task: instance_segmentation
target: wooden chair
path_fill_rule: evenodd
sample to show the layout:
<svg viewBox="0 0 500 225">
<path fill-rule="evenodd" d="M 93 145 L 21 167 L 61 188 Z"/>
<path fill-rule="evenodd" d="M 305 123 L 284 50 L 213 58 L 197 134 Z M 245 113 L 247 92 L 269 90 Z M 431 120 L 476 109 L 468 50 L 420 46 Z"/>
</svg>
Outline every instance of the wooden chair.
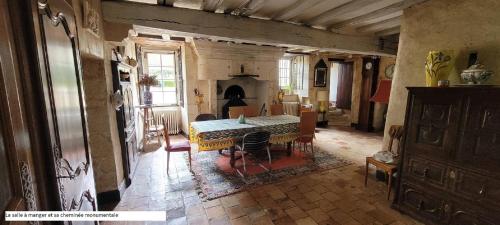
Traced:
<svg viewBox="0 0 500 225">
<path fill-rule="evenodd" d="M 366 157 L 365 180 L 365 188 L 367 185 L 367 181 L 369 165 L 371 164 L 380 169 L 384 171 L 387 175 L 388 182 L 387 189 L 388 195 L 387 193 L 387 197 L 388 201 L 390 198 L 392 182 L 393 175 L 397 170 L 397 165 L 394 163 L 387 163 L 379 161 L 372 157 Z M 399 154 L 400 144 L 404 131 L 403 126 L 399 125 L 394 125 L 390 127 L 389 133 L 390 139 L 388 150 L 389 152 L 393 153 L 394 157 L 397 158 Z M 393 144 L 396 139 L 398 141 L 398 145 L 395 152 L 393 150 Z"/>
<path fill-rule="evenodd" d="M 188 140 L 184 140 L 179 142 L 173 143 L 170 142 L 170 140 L 168 132 L 168 126 L 163 116 L 162 115 L 161 121 L 162 119 L 163 127 L 163 135 L 165 142 L 164 148 L 167 153 L 167 174 L 169 169 L 169 165 L 170 153 L 173 152 L 188 152 L 189 160 L 189 167 L 191 171 L 191 146 L 189 141 Z"/>
<path fill-rule="evenodd" d="M 284 111 L 283 104 L 275 104 L 271 105 L 270 110 L 271 108 L 271 115 L 284 115 Z"/>
<path fill-rule="evenodd" d="M 232 107 L 229 107 L 229 118 L 232 119 L 237 119 L 241 114 L 245 115 L 244 111 L 245 107 L 246 106 L 236 106 Z"/>
<path fill-rule="evenodd" d="M 313 160 L 314 160 L 314 152 L 313 141 L 315 133 L 317 114 L 316 112 L 302 112 L 300 116 L 299 133 L 299 138 L 295 139 L 292 145 L 292 149 L 293 151 L 296 141 L 299 145 L 299 151 L 301 148 L 302 144 L 304 153 L 307 149 L 307 144 L 310 144 L 311 148 L 311 152 Z"/>
<path fill-rule="evenodd" d="M 211 114 L 199 114 L 195 119 L 195 121 L 204 121 L 215 120 L 217 119 L 215 115 Z"/>
<path fill-rule="evenodd" d="M 248 133 L 244 135 L 241 143 L 235 145 L 235 151 L 241 152 L 241 154 L 243 165 L 243 173 L 238 168 L 237 171 L 240 175 L 240 176 L 245 177 L 246 171 L 246 167 L 245 154 L 252 154 L 258 159 L 259 156 L 266 151 L 267 156 L 270 166 L 272 162 L 271 157 L 269 146 L 270 132 L 264 131 L 259 131 L 257 132 Z M 260 163 L 256 163 L 261 167 L 268 171 L 271 170 Z"/>
</svg>

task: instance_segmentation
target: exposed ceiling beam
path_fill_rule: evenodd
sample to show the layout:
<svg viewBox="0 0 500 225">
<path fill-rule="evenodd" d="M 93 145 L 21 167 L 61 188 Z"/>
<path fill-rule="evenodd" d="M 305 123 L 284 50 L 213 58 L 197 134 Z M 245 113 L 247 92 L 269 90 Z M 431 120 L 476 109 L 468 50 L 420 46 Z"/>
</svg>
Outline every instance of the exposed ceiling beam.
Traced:
<svg viewBox="0 0 500 225">
<path fill-rule="evenodd" d="M 328 28 L 329 30 L 334 29 L 338 29 L 342 28 L 346 26 L 351 26 L 367 21 L 388 15 L 407 8 L 411 7 L 411 6 L 428 0 L 404 0 L 404 1 L 393 4 L 384 8 L 373 11 L 367 14 L 356 17 L 343 21 L 336 23 L 332 25 Z"/>
<path fill-rule="evenodd" d="M 223 1 L 224 0 L 203 0 L 202 3 L 202 10 L 210 12 L 214 12 L 222 5 Z"/>
<path fill-rule="evenodd" d="M 402 27 L 398 26 L 397 27 L 391 28 L 377 32 L 375 34 L 376 36 L 381 37 L 387 36 L 400 33 L 400 28 Z"/>
<path fill-rule="evenodd" d="M 321 14 L 307 21 L 305 21 L 306 24 L 315 25 L 319 24 L 323 24 L 333 19 L 338 16 L 358 9 L 370 4 L 376 3 L 378 1 L 370 0 L 354 0 L 337 7 L 324 12 Z"/>
<path fill-rule="evenodd" d="M 399 26 L 400 26 L 401 22 L 401 17 L 396 17 L 394 18 L 393 18 L 382 21 L 372 24 L 361 27 L 356 30 L 361 33 L 376 32 Z"/>
<path fill-rule="evenodd" d="M 168 6 L 173 6 L 173 5 L 175 1 L 176 0 L 157 0 L 157 4 L 159 5 Z"/>
<path fill-rule="evenodd" d="M 301 0 L 297 0 L 295 3 L 282 10 L 272 17 L 272 19 L 282 21 L 286 21 L 291 19 L 299 15 L 305 11 L 303 10 L 305 10 L 319 3 L 324 0 L 313 0 L 307 1 Z"/>
<path fill-rule="evenodd" d="M 357 53 L 380 55 L 394 55 L 395 51 L 381 51 L 378 47 L 378 39 L 372 36 L 366 36 L 339 34 L 323 30 L 282 22 L 235 16 L 207 12 L 199 10 L 171 7 L 161 7 L 154 5 L 120 1 L 121 2 L 109 1 L 102 2 L 103 16 L 106 21 L 144 26 L 163 29 L 171 35 L 199 37 L 214 37 L 273 45 L 282 44 L 293 46 L 298 46 L 327 49 L 333 51 Z"/>
</svg>

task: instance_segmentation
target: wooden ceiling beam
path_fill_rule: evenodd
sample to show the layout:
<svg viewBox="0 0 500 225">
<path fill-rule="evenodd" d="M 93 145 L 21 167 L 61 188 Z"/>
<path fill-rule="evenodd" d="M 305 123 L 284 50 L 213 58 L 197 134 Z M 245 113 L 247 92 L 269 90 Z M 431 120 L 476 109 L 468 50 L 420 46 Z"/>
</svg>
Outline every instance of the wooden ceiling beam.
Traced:
<svg viewBox="0 0 500 225">
<path fill-rule="evenodd" d="M 306 24 L 313 25 L 317 25 L 326 23 L 331 20 L 338 16 L 358 9 L 370 4 L 377 3 L 377 1 L 371 0 L 354 0 L 334 8 L 326 11 L 315 17 L 307 21 L 305 21 Z"/>
<path fill-rule="evenodd" d="M 384 30 L 380 31 L 375 33 L 376 36 L 381 37 L 387 36 L 400 33 L 400 31 L 401 27 L 399 26 L 391 28 Z"/>
<path fill-rule="evenodd" d="M 381 9 L 376 10 L 366 14 L 356 17 L 343 21 L 336 23 L 328 27 L 329 30 L 336 29 L 340 29 L 347 26 L 352 26 L 371 20 L 391 14 L 405 9 L 417 4 L 427 1 L 428 0 L 404 0 L 404 1 L 393 4 Z"/>
<path fill-rule="evenodd" d="M 171 7 L 163 7 L 141 3 L 108 1 L 103 1 L 102 6 L 103 16 L 106 21 L 144 26 L 163 29 L 171 35 L 198 37 L 215 37 L 223 39 L 238 40 L 263 44 L 276 45 L 280 44 L 316 48 L 330 49 L 333 51 L 379 55 L 393 55 L 397 52 L 390 50 L 379 50 L 378 45 L 378 39 L 372 36 L 366 36 L 339 34 L 323 30 L 282 22 L 244 17 L 212 13 L 199 10 Z"/>
<path fill-rule="evenodd" d="M 222 5 L 223 1 L 224 0 L 203 0 L 202 3 L 202 10 L 210 12 L 214 12 Z"/>
<path fill-rule="evenodd" d="M 363 33 L 376 32 L 399 26 L 400 26 L 401 22 L 401 17 L 396 17 L 394 18 L 393 18 L 382 21 L 372 24 L 361 27 L 357 29 L 358 32 Z"/>
<path fill-rule="evenodd" d="M 284 9 L 273 16 L 272 19 L 282 21 L 286 21 L 291 19 L 299 15 L 304 12 L 304 10 L 308 9 L 313 6 L 319 3 L 324 0 L 313 0 L 307 1 L 301 0 L 297 0 L 296 2 L 289 6 Z"/>
</svg>

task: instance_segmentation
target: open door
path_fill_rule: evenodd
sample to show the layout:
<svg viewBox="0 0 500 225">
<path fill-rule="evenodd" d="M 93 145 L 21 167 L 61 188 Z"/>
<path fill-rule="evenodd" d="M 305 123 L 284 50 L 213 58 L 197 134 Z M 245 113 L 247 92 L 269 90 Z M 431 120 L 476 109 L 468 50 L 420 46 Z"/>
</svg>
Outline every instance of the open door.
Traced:
<svg viewBox="0 0 500 225">
<path fill-rule="evenodd" d="M 47 137 L 50 147 L 50 151 L 53 161 L 53 171 L 55 175 L 58 189 L 59 210 L 70 211 L 97 211 L 97 206 L 94 179 L 89 147 L 84 102 L 78 42 L 74 11 L 66 1 L 46 0 L 37 0 L 33 15 L 37 15 L 33 19 L 36 38 L 40 71 L 40 77 L 43 93 L 39 93 L 43 101 L 48 131 Z M 68 224 L 90 224 L 81 222 Z"/>
</svg>

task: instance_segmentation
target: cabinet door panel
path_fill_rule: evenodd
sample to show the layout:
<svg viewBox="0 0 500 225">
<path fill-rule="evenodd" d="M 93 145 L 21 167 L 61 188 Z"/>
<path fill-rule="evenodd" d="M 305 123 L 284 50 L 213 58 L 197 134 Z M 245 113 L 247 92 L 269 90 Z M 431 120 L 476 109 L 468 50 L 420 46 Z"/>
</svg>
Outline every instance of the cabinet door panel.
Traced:
<svg viewBox="0 0 500 225">
<path fill-rule="evenodd" d="M 467 123 L 464 133 L 459 146 L 459 150 L 457 154 L 458 160 L 466 166 L 482 169 L 487 172 L 494 172 L 500 175 L 500 102 L 495 98 L 484 98 L 488 92 L 474 95 L 470 98 L 470 104 Z M 496 93 L 498 97 L 500 93 Z"/>
<path fill-rule="evenodd" d="M 457 173 L 457 177 L 455 182 L 453 186 L 453 191 L 456 195 L 478 203 L 486 207 L 495 208 L 500 208 L 500 181 L 498 180 L 483 176 L 475 173 L 464 171 L 459 170 Z"/>
<path fill-rule="evenodd" d="M 411 157 L 407 164 L 408 166 L 405 172 L 412 180 L 417 181 L 423 182 L 425 183 L 441 189 L 445 189 L 447 181 L 447 169 L 446 165 L 444 165 L 437 163 L 430 162 L 426 160 L 417 158 Z"/>
<path fill-rule="evenodd" d="M 435 159 L 448 160 L 454 151 L 457 139 L 457 135 L 459 124 L 456 122 L 460 120 L 462 103 L 462 97 L 455 95 L 437 95 L 431 92 L 420 92 L 412 95 L 413 107 L 410 113 L 408 133 L 406 137 L 407 142 L 405 151 L 409 154 L 414 154 Z"/>
<path fill-rule="evenodd" d="M 491 225 L 498 224 L 499 219 L 494 217 L 498 217 L 492 211 L 478 210 L 475 208 L 468 206 L 464 206 L 459 203 L 454 203 L 452 209 L 449 214 L 449 221 L 445 224 L 454 225 Z"/>
<path fill-rule="evenodd" d="M 402 187 L 399 198 L 399 204 L 408 211 L 415 215 L 421 219 L 437 222 L 444 220 L 443 211 L 444 200 L 440 198 L 426 192 L 408 183 L 404 183 Z"/>
</svg>

